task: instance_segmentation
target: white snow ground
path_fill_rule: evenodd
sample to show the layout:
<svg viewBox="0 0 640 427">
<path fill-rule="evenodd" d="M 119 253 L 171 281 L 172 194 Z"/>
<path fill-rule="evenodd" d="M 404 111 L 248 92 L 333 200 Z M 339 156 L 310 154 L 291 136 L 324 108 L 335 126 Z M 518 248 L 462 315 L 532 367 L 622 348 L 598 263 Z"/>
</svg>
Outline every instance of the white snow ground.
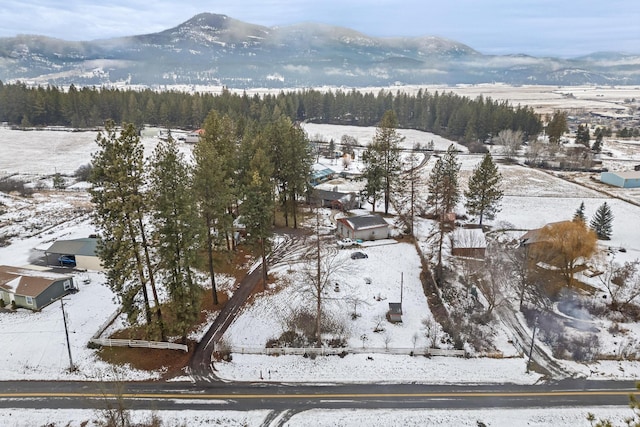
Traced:
<svg viewBox="0 0 640 427">
<path fill-rule="evenodd" d="M 94 351 L 85 347 L 88 339 L 115 309 L 112 293 L 103 285 L 100 273 L 87 273 L 91 283 L 80 285 L 82 291 L 66 299 L 73 361 L 79 370 L 68 373 L 68 359 L 59 304 L 54 304 L 37 313 L 20 310 L 16 313 L 0 313 L 0 380 L 41 379 L 140 379 L 157 377 L 159 373 L 138 372 L 125 368 L 115 368 L 97 360 Z M 373 362 L 362 355 L 309 359 L 291 356 L 271 357 L 235 354 L 233 362 L 216 366 L 223 377 L 256 381 L 262 369 L 263 380 L 281 381 L 420 381 L 436 383 L 481 382 L 533 383 L 538 375 L 525 374 L 525 364 L 504 336 L 498 342 L 507 359 L 463 359 L 438 357 L 430 358 L 373 354 Z M 640 257 L 640 229 L 637 225 L 640 208 L 538 171 L 530 171 L 523 181 L 520 168 L 500 167 L 510 186 L 495 224 L 510 224 L 519 229 L 539 227 L 547 222 L 568 219 L 584 199 L 588 218 L 605 199 L 611 203 L 615 217 L 613 238 L 607 245 L 627 248 L 627 254 L 618 254 L 618 260 L 631 260 Z M 353 324 L 349 339 L 352 346 L 361 345 L 360 334 L 372 329 L 372 322 L 390 300 L 398 297 L 399 277 L 402 272 L 407 312 L 403 325 L 386 325 L 394 334 L 389 346 L 411 348 L 413 333 L 419 330 L 421 320 L 430 315 L 415 275 L 417 256 L 406 243 L 365 249 L 370 258 L 362 260 L 346 260 L 356 273 L 340 277 L 341 293 L 364 287 L 364 275 L 371 275 L 378 292 L 388 299 L 375 303 L 371 292 L 371 306 L 363 305 L 361 317 Z M 532 410 L 467 411 L 333 411 L 329 414 L 312 411 L 296 415 L 288 425 L 305 425 L 324 416 L 329 425 L 355 425 L 364 423 L 372 425 L 472 425 L 481 418 L 497 425 L 587 425 L 583 409 Z M 70 173 L 90 160 L 95 134 L 55 132 L 55 148 L 47 151 L 49 136 L 46 131 L 23 132 L 0 129 L 0 172 L 36 174 Z M 47 199 L 48 210 L 22 216 L 18 223 L 10 212 L 0 217 L 0 224 L 21 224 L 11 245 L 0 249 L 0 264 L 27 265 L 34 249 L 43 249 L 57 238 L 84 237 L 93 231 L 87 217 L 80 215 L 76 220 L 46 229 L 39 218 L 71 209 L 66 196 L 77 193 L 64 193 L 63 199 L 35 195 L 36 203 L 3 196 L 6 205 L 26 203 L 25 211 L 32 212 Z M 282 329 L 276 316 L 261 316 L 283 296 L 276 292 L 271 299 L 258 300 L 239 317 L 230 330 L 234 346 L 261 346 Z M 21 420 L 21 410 L 0 411 L 0 425 L 42 425 L 53 416 L 61 424 L 91 416 L 85 411 L 29 411 L 30 418 Z M 574 369 L 590 377 L 637 379 L 640 375 L 639 363 L 610 361 L 588 366 L 572 363 Z M 210 412 L 189 414 L 189 425 L 203 425 L 222 419 L 224 425 L 258 425 L 265 415 L 263 410 L 237 414 L 219 411 L 203 422 Z M 307 130 L 337 140 L 350 129 L 318 126 Z M 619 408 L 592 408 L 600 416 L 629 415 L 627 410 Z M 366 346 L 384 348 L 384 337 L 370 332 Z M 412 134 L 412 138 L 425 146 L 433 138 L 431 134 Z M 463 169 L 468 172 L 481 158 L 465 158 Z M 149 153 L 157 140 L 149 134 L 143 139 Z M 373 135 L 373 128 L 369 128 L 358 137 L 362 144 Z M 178 420 L 186 414 L 166 413 L 167 420 Z M 439 148 L 446 148 L 448 141 L 434 140 Z M 69 143 L 61 141 L 66 136 L 72 139 Z"/>
</svg>

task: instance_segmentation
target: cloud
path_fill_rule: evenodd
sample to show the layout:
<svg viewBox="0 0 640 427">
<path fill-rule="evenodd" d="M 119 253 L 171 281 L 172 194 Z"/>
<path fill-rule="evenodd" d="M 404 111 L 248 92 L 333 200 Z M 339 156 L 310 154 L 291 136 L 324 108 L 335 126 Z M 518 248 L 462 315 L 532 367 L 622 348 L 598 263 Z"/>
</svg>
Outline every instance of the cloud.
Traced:
<svg viewBox="0 0 640 427">
<path fill-rule="evenodd" d="M 559 2 L 555 0 L 453 0 L 445 2 L 438 0 L 376 0 L 325 1 L 309 0 L 220 0 L 204 5 L 200 0 L 161 0 L 153 2 L 138 0 L 103 0 L 99 2 L 87 2 L 83 0 L 4 0 L 0 5 L 0 37 L 10 37 L 20 34 L 37 34 L 69 40 L 89 40 L 152 33 L 174 27 L 201 12 L 221 13 L 242 21 L 267 26 L 284 26 L 296 23 L 314 22 L 347 27 L 371 36 L 386 37 L 399 36 L 440 36 L 463 43 L 483 53 L 494 54 L 522 53 L 539 56 L 576 56 L 602 50 L 636 52 L 640 50 L 640 2 L 624 0 L 609 0 L 605 2 L 570 0 Z"/>
</svg>

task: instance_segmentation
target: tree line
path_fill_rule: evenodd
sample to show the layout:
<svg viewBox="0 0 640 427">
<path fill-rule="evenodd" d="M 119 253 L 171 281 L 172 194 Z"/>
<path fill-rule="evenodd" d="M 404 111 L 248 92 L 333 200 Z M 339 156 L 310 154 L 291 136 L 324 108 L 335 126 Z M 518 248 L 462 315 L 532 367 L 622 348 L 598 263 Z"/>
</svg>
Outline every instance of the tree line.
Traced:
<svg viewBox="0 0 640 427">
<path fill-rule="evenodd" d="M 144 124 L 168 128 L 193 129 L 201 127 L 209 112 L 214 110 L 237 121 L 257 120 L 274 111 L 296 121 L 363 126 L 374 126 L 379 123 L 386 111 L 394 110 L 400 128 L 428 131 L 464 143 L 484 141 L 505 129 L 523 132 L 524 138 L 531 138 L 542 131 L 541 118 L 529 107 L 513 107 L 506 101 L 499 102 L 483 96 L 472 99 L 454 94 L 420 89 L 414 95 L 399 91 L 381 90 L 376 93 L 356 90 L 346 91 L 340 89 L 325 91 L 310 89 L 263 95 L 231 92 L 225 89 L 216 94 L 210 93 L 120 89 L 70 86 L 67 90 L 53 86 L 30 87 L 23 83 L 7 84 L 0 83 L 0 120 L 14 126 L 30 127 L 49 126 L 63 126 L 75 128 L 102 127 L 107 119 L 118 123 L 131 123 L 140 129 Z"/>
</svg>

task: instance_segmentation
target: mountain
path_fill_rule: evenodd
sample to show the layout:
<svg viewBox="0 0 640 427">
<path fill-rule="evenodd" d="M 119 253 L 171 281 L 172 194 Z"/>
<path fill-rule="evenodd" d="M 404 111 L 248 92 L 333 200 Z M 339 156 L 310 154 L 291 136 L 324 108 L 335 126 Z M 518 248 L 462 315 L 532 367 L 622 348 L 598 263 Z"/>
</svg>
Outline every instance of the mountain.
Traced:
<svg viewBox="0 0 640 427">
<path fill-rule="evenodd" d="M 234 88 L 266 87 L 271 88 L 313 87 L 324 85 L 354 87 L 406 84 L 445 84 L 499 82 L 511 84 L 557 84 L 566 85 L 589 84 L 640 84 L 640 55 L 604 52 L 572 59 L 540 58 L 523 55 L 486 56 L 463 44 L 437 37 L 387 38 L 371 37 L 347 28 L 307 23 L 283 27 L 266 27 L 243 22 L 224 15 L 202 13 L 173 28 L 157 33 L 83 42 L 73 42 L 33 35 L 0 39 L 0 82 L 21 81 L 27 83 L 65 85 L 133 84 L 154 87 L 177 84 L 200 85 L 222 85 Z"/>
</svg>

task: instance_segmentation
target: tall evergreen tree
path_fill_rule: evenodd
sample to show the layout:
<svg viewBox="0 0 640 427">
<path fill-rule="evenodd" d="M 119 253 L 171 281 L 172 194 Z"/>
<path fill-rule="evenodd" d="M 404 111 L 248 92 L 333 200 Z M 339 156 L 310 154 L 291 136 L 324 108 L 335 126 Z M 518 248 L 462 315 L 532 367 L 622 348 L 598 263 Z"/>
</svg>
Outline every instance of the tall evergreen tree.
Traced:
<svg viewBox="0 0 640 427">
<path fill-rule="evenodd" d="M 548 118 L 548 123 L 546 129 L 547 134 L 550 143 L 555 144 L 559 144 L 562 136 L 568 129 L 567 120 L 567 113 L 565 112 L 555 111 L 552 117 Z"/>
<path fill-rule="evenodd" d="M 207 117 L 204 128 L 204 134 L 196 145 L 193 150 L 194 169 L 193 174 L 193 189 L 204 231 L 202 235 L 203 245 L 207 254 L 208 266 L 214 306 L 218 304 L 218 298 L 215 278 L 214 253 L 216 242 L 216 236 L 226 236 L 233 231 L 233 220 L 229 211 L 236 197 L 234 187 L 237 184 L 233 181 L 234 167 L 237 163 L 234 159 L 234 141 L 235 135 L 232 121 L 227 117 L 220 118 L 214 110 Z"/>
<path fill-rule="evenodd" d="M 590 227 L 595 231 L 599 240 L 610 240 L 612 232 L 612 225 L 614 216 L 609 206 L 605 201 L 596 211 L 590 223 Z"/>
<path fill-rule="evenodd" d="M 289 218 L 293 218 L 293 227 L 297 228 L 297 198 L 307 194 L 307 184 L 313 158 L 310 150 L 308 141 L 304 132 L 300 127 L 294 124 L 285 116 L 279 115 L 276 119 L 270 122 L 264 131 L 270 144 L 269 151 L 271 163 L 274 169 L 274 177 L 277 183 L 277 194 L 285 221 L 285 225 L 289 227 Z"/>
<path fill-rule="evenodd" d="M 255 149 L 243 189 L 244 198 L 240 206 L 240 212 L 250 240 L 259 245 L 260 255 L 262 259 L 263 284 L 266 288 L 268 277 L 268 269 L 266 256 L 268 239 L 271 234 L 271 229 L 274 201 L 272 176 L 273 172 L 273 166 L 264 149 L 263 136 L 258 135 L 255 140 Z"/>
<path fill-rule="evenodd" d="M 155 329 L 152 320 L 147 285 L 151 285 L 156 307 L 158 325 L 163 339 L 165 334 L 161 310 L 157 295 L 150 256 L 150 250 L 146 234 L 145 217 L 148 212 L 148 200 L 143 192 L 146 182 L 144 171 L 144 163 L 143 148 L 137 131 L 133 125 L 127 125 L 119 132 L 114 123 L 110 121 L 105 124 L 104 132 L 99 133 L 96 140 L 99 149 L 92 157 L 92 169 L 90 194 L 95 207 L 93 219 L 102 239 L 97 252 L 107 269 L 107 283 L 120 298 L 125 313 L 132 324 L 137 323 L 140 302 L 137 295 L 142 291 L 144 311 L 149 332 Z"/>
<path fill-rule="evenodd" d="M 363 192 L 363 195 L 372 206 L 372 211 L 376 212 L 376 205 L 383 193 L 384 184 L 383 183 L 383 178 L 384 172 L 382 167 L 382 163 L 378 155 L 378 152 L 368 146 L 361 156 L 365 167 L 364 168 L 362 176 L 365 181 Z"/>
<path fill-rule="evenodd" d="M 604 133 L 605 133 L 603 129 L 599 127 L 594 131 L 595 139 L 591 148 L 593 152 L 598 153 L 602 152 L 602 148 Z"/>
<path fill-rule="evenodd" d="M 503 192 L 501 188 L 501 183 L 502 177 L 490 153 L 487 153 L 480 164 L 474 170 L 468 182 L 468 190 L 463 193 L 466 199 L 465 206 L 470 215 L 479 216 L 479 225 L 482 226 L 483 218 L 492 219 L 499 210 L 499 204 L 503 196 Z"/>
<path fill-rule="evenodd" d="M 414 235 L 414 226 L 416 211 L 423 200 L 421 198 L 421 189 L 426 185 L 426 181 L 422 173 L 419 156 L 417 152 L 418 147 L 414 147 L 414 149 L 406 160 L 404 170 L 400 176 L 395 190 L 398 208 L 411 235 Z"/>
<path fill-rule="evenodd" d="M 371 176 L 377 184 L 371 188 L 370 193 L 375 194 L 380 191 L 384 199 L 384 210 L 386 215 L 388 213 L 392 195 L 392 191 L 396 186 L 401 169 L 400 154 L 400 143 L 405 139 L 397 131 L 398 122 L 395 114 L 392 110 L 388 110 L 384 114 L 376 129 L 374 138 L 363 156 L 365 166 L 364 177 Z"/>
<path fill-rule="evenodd" d="M 579 143 L 585 145 L 588 149 L 590 146 L 590 131 L 588 125 L 586 125 L 580 124 L 577 129 L 576 132 L 576 143 Z"/>
<path fill-rule="evenodd" d="M 427 200 L 435 209 L 435 213 L 439 221 L 438 259 L 436 272 L 438 281 L 442 278 L 442 250 L 445 233 L 445 217 L 447 213 L 453 212 L 461 196 L 458 177 L 461 165 L 458 161 L 456 151 L 452 143 L 444 155 L 438 159 L 429 177 L 428 184 L 429 195 Z"/>
<path fill-rule="evenodd" d="M 580 206 L 579 207 L 574 214 L 573 219 L 573 221 L 580 221 L 583 223 L 587 222 L 586 221 L 585 212 L 585 207 L 584 202 L 581 202 Z"/>
<path fill-rule="evenodd" d="M 158 145 L 155 150 L 151 162 L 150 185 L 153 203 L 154 241 L 159 241 L 156 254 L 158 258 L 157 270 L 168 292 L 175 320 L 171 326 L 181 334 L 183 343 L 186 343 L 188 331 L 198 318 L 200 303 L 200 292 L 193 273 L 197 258 L 199 221 L 193 194 L 189 169 L 170 134 L 169 138 Z"/>
</svg>

